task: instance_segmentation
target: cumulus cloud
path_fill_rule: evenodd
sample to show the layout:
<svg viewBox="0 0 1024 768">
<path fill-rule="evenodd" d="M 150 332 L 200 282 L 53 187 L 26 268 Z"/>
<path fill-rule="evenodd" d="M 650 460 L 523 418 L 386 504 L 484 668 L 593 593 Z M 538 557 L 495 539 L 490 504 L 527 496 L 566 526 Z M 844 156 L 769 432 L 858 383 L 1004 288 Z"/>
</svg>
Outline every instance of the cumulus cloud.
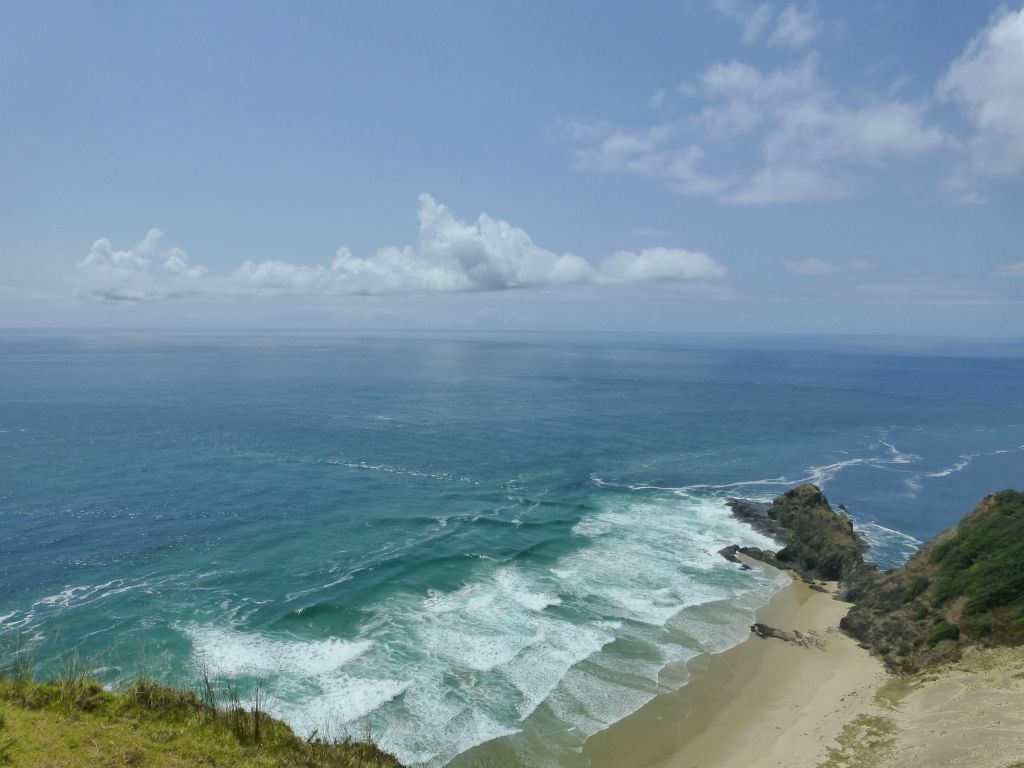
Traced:
<svg viewBox="0 0 1024 768">
<path fill-rule="evenodd" d="M 386 247 L 367 257 L 356 257 L 346 248 L 340 248 L 329 266 L 302 266 L 279 261 L 247 262 L 232 275 L 238 285 L 261 293 L 384 294 L 434 292 L 487 291 L 569 284 L 638 282 L 657 280 L 681 280 L 722 276 L 724 268 L 705 254 L 678 249 L 658 248 L 635 253 L 619 252 L 595 266 L 583 258 L 570 253 L 559 254 L 536 245 L 526 231 L 483 213 L 471 224 L 458 219 L 449 208 L 425 194 L 419 198 L 419 241 L 416 247 Z"/>
<path fill-rule="evenodd" d="M 575 167 L 591 170 L 629 172 L 659 180 L 680 194 L 712 198 L 724 203 L 757 204 L 843 198 L 852 194 L 869 171 L 883 170 L 893 163 L 945 148 L 952 140 L 940 129 L 928 124 L 923 106 L 889 97 L 855 105 L 844 103 L 820 78 L 818 55 L 810 53 L 793 65 L 766 71 L 740 61 L 718 62 L 678 89 L 691 107 L 676 119 L 640 129 L 619 128 L 605 123 L 564 123 L 563 132 L 576 146 Z M 755 150 L 752 155 L 734 152 L 738 140 Z"/>
<path fill-rule="evenodd" d="M 1024 10 L 1014 12 L 1004 11 L 994 17 L 989 26 L 971 40 L 963 53 L 951 66 L 937 87 L 938 96 L 960 105 L 974 128 L 970 144 L 972 166 L 981 174 L 995 176 L 1014 174 L 1024 170 Z"/>
<path fill-rule="evenodd" d="M 871 272 L 874 268 L 874 263 L 865 259 L 856 259 L 845 262 L 831 262 L 812 257 L 800 260 L 786 261 L 784 265 L 787 271 L 794 274 L 806 276 L 815 276 L 832 275 L 848 273 L 864 273 Z"/>
<path fill-rule="evenodd" d="M 152 230 L 145 240 L 130 251 L 114 251 L 107 239 L 97 241 L 79 268 L 91 298 L 107 301 L 134 302 L 198 292 L 267 295 L 369 295 L 447 292 L 493 291 L 575 284 L 616 284 L 659 281 L 681 281 L 724 276 L 726 268 L 704 253 L 675 248 L 657 247 L 634 252 L 620 251 L 595 264 L 571 253 L 555 253 L 536 244 L 525 230 L 484 214 L 469 224 L 457 218 L 449 208 L 427 195 L 419 196 L 419 239 L 415 246 L 381 248 L 372 255 L 361 258 L 342 246 L 329 264 L 305 265 L 282 260 L 245 261 L 225 279 L 209 279 L 204 268 L 189 266 L 185 252 L 176 248 L 158 252 L 159 230 Z"/>
<path fill-rule="evenodd" d="M 614 254 L 602 262 L 596 277 L 599 282 L 610 283 L 625 283 L 672 280 L 682 280 L 724 276 L 726 272 L 725 268 L 703 253 L 662 247 L 655 247 L 637 252 L 621 251 Z"/>
<path fill-rule="evenodd" d="M 94 300 L 116 303 L 139 303 L 168 297 L 197 293 L 200 289 L 198 282 L 208 272 L 203 266 L 189 266 L 187 254 L 179 248 L 160 249 L 159 242 L 164 233 L 158 229 L 151 229 L 133 249 L 116 251 L 107 237 L 96 240 L 85 257 L 77 265 L 78 292 Z"/>
</svg>

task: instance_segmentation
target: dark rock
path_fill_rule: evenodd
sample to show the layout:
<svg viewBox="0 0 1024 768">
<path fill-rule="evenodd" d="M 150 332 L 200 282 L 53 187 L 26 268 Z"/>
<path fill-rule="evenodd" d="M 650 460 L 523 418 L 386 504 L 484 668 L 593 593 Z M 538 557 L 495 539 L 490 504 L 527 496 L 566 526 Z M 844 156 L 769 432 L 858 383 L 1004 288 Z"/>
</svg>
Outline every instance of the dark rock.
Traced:
<svg viewBox="0 0 1024 768">
<path fill-rule="evenodd" d="M 754 547 L 741 547 L 738 551 L 751 559 L 759 561 L 780 569 L 785 569 L 789 566 L 779 561 L 774 552 Z"/>
<path fill-rule="evenodd" d="M 718 553 L 730 562 L 740 564 L 741 562 L 736 555 L 740 548 L 739 545 L 733 544 L 718 551 Z"/>
<path fill-rule="evenodd" d="M 796 638 L 792 633 L 772 627 L 768 625 L 759 622 L 755 622 L 751 627 L 751 631 L 758 637 L 762 639 L 775 638 L 788 642 L 795 642 Z"/>
<path fill-rule="evenodd" d="M 740 499 L 726 500 L 734 516 L 783 544 L 783 548 L 773 555 L 753 548 L 738 551 L 769 564 L 794 570 L 806 581 L 833 580 L 842 582 L 850 589 L 876 567 L 864 563 L 863 554 L 867 548 L 847 516 L 833 511 L 821 490 L 813 485 L 801 485 L 775 498 L 771 504 Z"/>
<path fill-rule="evenodd" d="M 730 498 L 725 501 L 730 507 L 735 517 L 756 527 L 755 521 L 764 521 L 768 520 L 768 511 L 771 506 L 769 503 L 753 501 L 745 499 L 735 498 Z"/>
<path fill-rule="evenodd" d="M 779 629 L 756 621 L 751 627 L 751 631 L 757 636 L 762 639 L 774 638 L 803 647 L 821 647 L 825 644 L 818 634 L 813 632 L 808 634 L 803 633 L 798 630 L 788 631 Z"/>
</svg>

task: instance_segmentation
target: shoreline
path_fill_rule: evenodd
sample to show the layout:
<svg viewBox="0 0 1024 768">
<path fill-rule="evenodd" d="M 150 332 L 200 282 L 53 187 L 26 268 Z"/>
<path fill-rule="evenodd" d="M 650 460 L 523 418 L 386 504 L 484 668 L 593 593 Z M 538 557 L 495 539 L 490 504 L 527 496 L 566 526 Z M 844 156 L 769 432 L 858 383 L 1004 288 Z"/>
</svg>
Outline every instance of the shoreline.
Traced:
<svg viewBox="0 0 1024 768">
<path fill-rule="evenodd" d="M 582 764 L 595 768 L 761 768 L 775 767 L 812 768 L 825 760 L 846 725 L 859 716 L 877 714 L 876 691 L 891 678 L 880 662 L 837 628 L 851 604 L 835 599 L 836 583 L 829 583 L 825 593 L 795 579 L 756 611 L 756 620 L 775 628 L 804 635 L 805 644 L 752 636 L 722 653 L 698 657 L 687 663 L 692 679 L 676 691 L 660 694 L 634 713 L 588 739 L 582 749 Z M 747 560 L 751 566 L 768 570 L 770 566 Z"/>
</svg>

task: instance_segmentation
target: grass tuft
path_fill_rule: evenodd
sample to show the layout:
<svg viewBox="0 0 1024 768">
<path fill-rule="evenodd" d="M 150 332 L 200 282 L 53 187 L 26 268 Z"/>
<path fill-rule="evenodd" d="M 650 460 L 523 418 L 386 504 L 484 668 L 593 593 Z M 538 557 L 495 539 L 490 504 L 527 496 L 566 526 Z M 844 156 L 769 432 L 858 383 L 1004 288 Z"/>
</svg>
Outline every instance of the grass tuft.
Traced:
<svg viewBox="0 0 1024 768">
<path fill-rule="evenodd" d="M 37 681 L 23 675 L 0 674 L 0 766 L 60 765 L 69 768 L 104 765 L 114 768 L 177 768 L 182 765 L 214 765 L 229 768 L 401 768 L 399 762 L 373 744 L 322 738 L 302 740 L 285 724 L 266 713 L 266 691 L 263 683 L 256 684 L 251 706 L 244 705 L 237 687 L 231 683 L 218 684 L 205 669 L 201 672 L 198 692 L 168 687 L 148 679 L 138 679 L 115 693 L 90 678 L 88 665 L 72 655 L 55 680 Z M 226 691 L 224 698 L 217 695 L 218 688 Z M 219 697 L 228 703 L 217 707 Z"/>
</svg>

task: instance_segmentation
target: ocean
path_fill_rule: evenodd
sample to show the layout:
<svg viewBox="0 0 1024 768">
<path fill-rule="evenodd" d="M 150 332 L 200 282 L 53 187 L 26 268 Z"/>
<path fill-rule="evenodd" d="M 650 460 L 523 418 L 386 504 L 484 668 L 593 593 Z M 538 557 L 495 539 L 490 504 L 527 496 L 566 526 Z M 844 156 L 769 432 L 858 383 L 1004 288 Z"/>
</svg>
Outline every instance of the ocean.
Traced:
<svg viewBox="0 0 1024 768">
<path fill-rule="evenodd" d="M 745 638 L 752 615 L 786 580 L 739 569 L 716 554 L 725 544 L 770 544 L 730 518 L 724 500 L 732 495 L 765 500 L 799 482 L 815 482 L 851 515 L 881 567 L 897 566 L 926 539 L 960 519 L 987 491 L 1024 486 L 1024 346 L 1007 342 L 587 334 L 204 334 L 0 333 L 0 633 L 7 660 L 19 643 L 45 675 L 77 653 L 109 685 L 143 673 L 181 686 L 205 669 L 246 697 L 258 680 L 271 710 L 303 734 L 370 736 L 409 765 L 441 766 L 478 744 L 503 737 L 526 765 L 570 765 L 584 739 L 686 681 L 685 660 L 733 646 Z"/>
</svg>

